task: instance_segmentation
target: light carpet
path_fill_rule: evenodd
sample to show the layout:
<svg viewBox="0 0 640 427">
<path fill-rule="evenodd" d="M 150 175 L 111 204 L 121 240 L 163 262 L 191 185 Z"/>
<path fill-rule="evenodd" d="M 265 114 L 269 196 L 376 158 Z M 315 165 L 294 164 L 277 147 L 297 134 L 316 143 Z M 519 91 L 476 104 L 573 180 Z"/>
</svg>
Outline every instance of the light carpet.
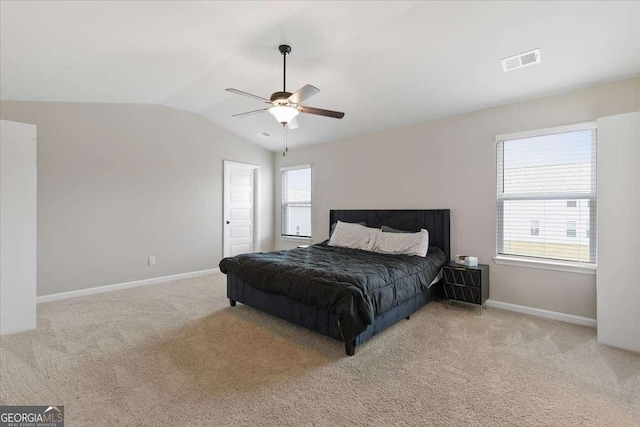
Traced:
<svg viewBox="0 0 640 427">
<path fill-rule="evenodd" d="M 208 276 L 38 305 L 38 329 L 0 338 L 0 404 L 65 405 L 66 426 L 211 426 L 234 425 L 260 426 L 347 425 L 382 426 L 640 426 L 640 355 L 597 344 L 594 329 L 489 308 L 479 318 L 470 307 L 432 303 L 359 347 L 354 357 L 345 357 L 343 344 L 244 306 L 229 307 L 223 274 Z"/>
</svg>

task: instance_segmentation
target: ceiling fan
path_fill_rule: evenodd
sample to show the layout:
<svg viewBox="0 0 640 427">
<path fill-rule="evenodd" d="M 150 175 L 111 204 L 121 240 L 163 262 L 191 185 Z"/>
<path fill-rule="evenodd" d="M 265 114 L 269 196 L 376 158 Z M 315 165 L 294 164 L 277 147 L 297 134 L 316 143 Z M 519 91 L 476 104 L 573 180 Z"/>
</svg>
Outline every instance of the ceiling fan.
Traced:
<svg viewBox="0 0 640 427">
<path fill-rule="evenodd" d="M 232 115 L 232 117 L 245 117 L 250 116 L 268 111 L 285 127 L 283 156 L 288 149 L 286 139 L 286 128 L 295 129 L 299 127 L 296 117 L 299 113 L 311 114 L 340 119 L 344 117 L 345 113 L 341 112 L 309 107 L 301 105 L 301 102 L 320 92 L 320 89 L 308 84 L 304 86 L 294 93 L 286 92 L 286 56 L 291 53 L 291 47 L 287 45 L 280 45 L 279 50 L 283 57 L 283 90 L 274 92 L 269 99 L 232 88 L 227 88 L 226 91 L 258 100 L 272 105 L 270 107 Z"/>
</svg>

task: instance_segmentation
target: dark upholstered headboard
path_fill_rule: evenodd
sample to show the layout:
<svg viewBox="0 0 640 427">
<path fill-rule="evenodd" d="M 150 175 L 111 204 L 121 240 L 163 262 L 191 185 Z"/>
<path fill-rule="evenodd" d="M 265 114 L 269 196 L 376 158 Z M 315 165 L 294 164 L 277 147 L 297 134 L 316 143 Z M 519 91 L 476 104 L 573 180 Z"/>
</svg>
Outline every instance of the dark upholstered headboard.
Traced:
<svg viewBox="0 0 640 427">
<path fill-rule="evenodd" d="M 450 249 L 450 209 L 438 209 L 436 210 L 330 210 L 330 225 L 336 223 L 338 220 L 346 222 L 365 222 L 367 227 L 380 227 L 384 225 L 397 229 L 416 232 L 423 228 L 429 230 L 429 245 L 442 249 L 445 253 L 447 260 L 451 260 Z"/>
</svg>

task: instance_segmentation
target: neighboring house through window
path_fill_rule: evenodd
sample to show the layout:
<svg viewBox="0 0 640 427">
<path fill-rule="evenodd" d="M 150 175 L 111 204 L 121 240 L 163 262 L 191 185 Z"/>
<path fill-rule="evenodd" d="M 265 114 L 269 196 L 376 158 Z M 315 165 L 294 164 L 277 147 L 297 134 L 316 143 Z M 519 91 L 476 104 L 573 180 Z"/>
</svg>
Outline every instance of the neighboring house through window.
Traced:
<svg viewBox="0 0 640 427">
<path fill-rule="evenodd" d="M 538 236 L 539 234 L 539 220 L 531 220 L 530 229 L 530 235 L 534 236 Z"/>
<path fill-rule="evenodd" d="M 301 165 L 299 166 L 286 167 L 281 169 L 282 188 L 281 213 L 281 237 L 311 238 L 311 165 Z"/>
<path fill-rule="evenodd" d="M 497 137 L 497 256 L 512 256 L 596 264 L 596 135 L 595 122 L 545 130 Z"/>
</svg>

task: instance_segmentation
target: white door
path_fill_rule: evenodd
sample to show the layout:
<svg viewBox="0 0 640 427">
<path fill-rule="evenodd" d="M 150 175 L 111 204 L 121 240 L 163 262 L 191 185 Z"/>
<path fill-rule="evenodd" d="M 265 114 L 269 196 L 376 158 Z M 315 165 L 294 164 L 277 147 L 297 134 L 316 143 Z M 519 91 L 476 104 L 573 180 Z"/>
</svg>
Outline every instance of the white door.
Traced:
<svg viewBox="0 0 640 427">
<path fill-rule="evenodd" d="M 597 119 L 598 134 L 597 163 L 598 198 L 597 203 L 597 250 L 598 254 L 596 280 L 597 302 L 597 328 L 598 342 L 604 344 L 640 352 L 640 311 L 637 306 L 640 299 L 640 288 L 635 263 L 640 253 L 640 227 L 638 220 L 640 213 L 640 173 L 637 162 L 640 157 L 640 111 Z"/>
<path fill-rule="evenodd" d="M 0 334 L 7 334 L 35 328 L 36 324 L 36 216 L 37 179 L 36 152 L 36 125 L 1 120 L 0 125 Z"/>
<path fill-rule="evenodd" d="M 234 256 L 245 253 L 251 253 L 258 250 L 255 237 L 256 230 L 257 184 L 257 166 L 225 161 L 224 194 L 224 257 Z"/>
</svg>

